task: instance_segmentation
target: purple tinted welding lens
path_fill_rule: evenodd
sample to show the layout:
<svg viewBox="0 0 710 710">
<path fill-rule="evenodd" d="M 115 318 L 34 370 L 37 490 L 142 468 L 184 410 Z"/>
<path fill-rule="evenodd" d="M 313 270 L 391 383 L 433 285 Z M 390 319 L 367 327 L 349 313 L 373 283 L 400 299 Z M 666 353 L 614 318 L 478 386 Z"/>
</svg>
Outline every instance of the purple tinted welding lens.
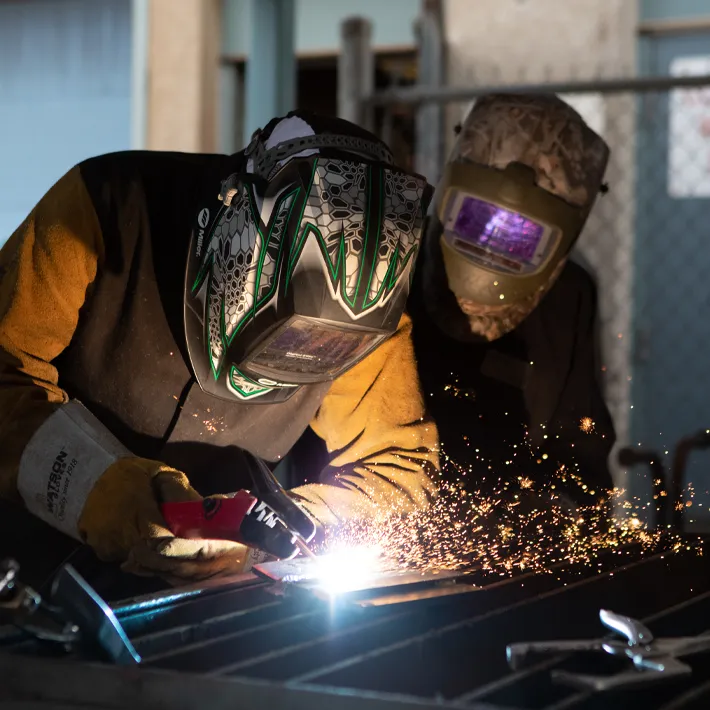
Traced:
<svg viewBox="0 0 710 710">
<path fill-rule="evenodd" d="M 520 262 L 532 262 L 545 232 L 545 227 L 519 214 L 472 197 L 464 197 L 454 224 L 453 230 L 459 239 L 492 252 L 506 256 Z"/>
</svg>

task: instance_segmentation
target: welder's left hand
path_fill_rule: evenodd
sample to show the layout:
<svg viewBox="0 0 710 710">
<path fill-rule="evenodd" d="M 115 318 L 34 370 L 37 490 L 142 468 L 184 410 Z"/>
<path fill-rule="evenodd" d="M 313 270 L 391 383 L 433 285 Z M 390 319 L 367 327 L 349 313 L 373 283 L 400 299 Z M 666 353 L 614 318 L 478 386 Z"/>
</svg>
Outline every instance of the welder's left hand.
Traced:
<svg viewBox="0 0 710 710">
<path fill-rule="evenodd" d="M 334 532 L 342 523 L 354 520 L 371 520 L 378 509 L 375 503 L 352 489 L 319 483 L 312 483 L 293 488 L 287 492 L 308 514 L 316 524 L 316 534 L 314 538 L 309 544 L 314 547 L 324 542 L 327 535 Z"/>
</svg>

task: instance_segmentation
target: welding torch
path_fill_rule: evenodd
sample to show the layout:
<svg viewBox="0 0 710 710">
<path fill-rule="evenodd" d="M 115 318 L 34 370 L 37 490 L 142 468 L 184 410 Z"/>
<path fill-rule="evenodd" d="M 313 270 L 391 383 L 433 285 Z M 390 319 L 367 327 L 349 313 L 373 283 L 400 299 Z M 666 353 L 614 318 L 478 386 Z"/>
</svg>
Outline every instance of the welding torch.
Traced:
<svg viewBox="0 0 710 710">
<path fill-rule="evenodd" d="M 172 533 L 183 538 L 220 539 L 231 540 L 262 551 L 279 559 L 291 559 L 300 553 L 311 558 L 315 557 L 308 545 L 316 535 L 316 523 L 285 491 L 264 461 L 245 451 L 253 483 L 251 490 L 241 490 L 225 496 L 210 496 L 198 501 L 161 503 L 161 511 Z"/>
</svg>

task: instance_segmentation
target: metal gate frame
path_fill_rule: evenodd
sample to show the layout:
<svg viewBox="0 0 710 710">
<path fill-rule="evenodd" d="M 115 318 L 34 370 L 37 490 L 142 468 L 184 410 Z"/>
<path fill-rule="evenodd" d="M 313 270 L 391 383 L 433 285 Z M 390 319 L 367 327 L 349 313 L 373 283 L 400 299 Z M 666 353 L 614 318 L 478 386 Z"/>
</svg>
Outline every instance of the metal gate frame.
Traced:
<svg viewBox="0 0 710 710">
<path fill-rule="evenodd" d="M 361 87 L 371 85 L 359 78 L 356 82 L 342 75 L 347 84 L 340 87 L 341 94 L 349 99 L 346 117 L 372 129 L 372 116 L 376 107 L 384 108 L 386 116 L 394 106 L 408 105 L 415 107 L 417 116 L 416 166 L 427 169 L 424 174 L 434 184 L 440 175 L 431 166 L 443 166 L 445 159 L 443 151 L 443 110 L 446 104 L 475 101 L 477 97 L 491 93 L 551 93 L 573 95 L 602 94 L 606 104 L 616 101 L 613 111 L 619 120 L 627 121 L 634 137 L 636 129 L 635 110 L 628 111 L 623 94 L 644 95 L 649 93 L 710 86 L 710 75 L 677 77 L 661 76 L 554 82 L 542 84 L 510 84 L 483 86 L 444 86 L 442 65 L 444 50 L 438 28 L 440 3 L 433 0 L 423 4 L 419 35 L 420 83 L 412 87 L 393 87 L 382 91 L 365 93 Z M 634 215 L 627 215 L 628 229 L 620 230 L 625 241 L 617 244 L 610 261 L 614 264 L 611 277 L 602 273 L 599 278 L 599 314 L 602 325 L 600 336 L 605 358 L 604 391 L 615 424 L 617 443 L 610 457 L 610 466 L 616 486 L 629 491 L 629 475 L 617 462 L 618 450 L 631 444 L 631 389 L 633 336 L 622 340 L 620 334 L 632 334 L 633 259 L 627 258 L 634 248 Z M 343 33 L 342 55 L 351 66 L 368 67 L 373 63 L 365 55 L 371 51 L 369 44 L 351 30 L 349 34 Z M 594 246 L 585 244 L 584 234 L 575 252 L 585 263 L 610 263 L 608 252 L 601 258 L 595 253 Z M 612 185 L 625 177 L 611 174 L 614 169 L 610 166 L 607 178 Z M 361 20 L 362 31 L 369 31 L 367 21 Z M 594 219 L 600 213 L 598 207 L 590 219 Z M 431 137 L 432 128 L 441 135 Z M 612 298 L 611 285 L 618 295 Z M 619 291 L 623 291 L 624 297 L 618 298 Z M 439 109 L 436 117 L 431 109 Z M 384 126 L 391 123 L 385 117 Z"/>
</svg>

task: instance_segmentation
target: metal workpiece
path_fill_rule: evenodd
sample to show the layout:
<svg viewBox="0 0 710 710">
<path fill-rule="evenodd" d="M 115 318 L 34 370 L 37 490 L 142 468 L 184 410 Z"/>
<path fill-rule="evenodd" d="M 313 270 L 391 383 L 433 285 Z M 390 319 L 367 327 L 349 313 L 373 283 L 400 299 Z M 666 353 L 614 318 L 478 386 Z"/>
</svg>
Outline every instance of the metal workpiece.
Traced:
<svg viewBox="0 0 710 710">
<path fill-rule="evenodd" d="M 201 596 L 168 601 L 161 607 L 156 596 L 115 610 L 148 667 L 207 673 L 213 677 L 232 676 L 409 694 L 421 698 L 440 696 L 450 701 L 494 680 L 514 684 L 516 675 L 508 672 L 505 656 L 506 644 L 545 633 L 549 639 L 557 617 L 556 635 L 595 635 L 595 612 L 600 605 L 632 611 L 639 619 L 657 610 L 664 597 L 672 601 L 689 598 L 703 586 L 701 568 L 708 567 L 705 559 L 693 554 L 658 553 L 642 560 L 612 555 L 599 569 L 558 569 L 543 575 L 523 574 L 513 579 L 479 575 L 465 585 L 469 592 L 448 595 L 449 581 L 379 589 L 379 593 L 345 595 L 342 599 L 319 598 L 306 587 L 250 579 L 220 589 L 218 585 Z M 643 597 L 639 592 L 655 578 L 679 573 L 686 568 L 683 586 Z M 408 603 L 387 603 L 389 597 L 404 599 L 414 597 Z"/>
<path fill-rule="evenodd" d="M 120 665 L 128 665 L 140 663 L 141 659 L 117 619 L 113 611 L 70 565 L 65 565 L 58 573 L 53 582 L 51 596 L 53 603 L 75 623 L 84 643 L 91 643 L 97 646 L 109 660 Z"/>
<path fill-rule="evenodd" d="M 256 708 L 276 708 L 283 710 L 440 710 L 443 706 L 436 700 L 427 701 L 378 693 L 358 693 L 336 688 L 319 688 L 306 684 L 291 686 L 250 679 L 212 678 L 197 675 L 149 669 L 136 670 L 95 664 L 59 661 L 5 654 L 0 654 L 0 706 L 5 710 L 82 710 L 190 710 L 252 710 Z"/>
<path fill-rule="evenodd" d="M 383 588 L 437 583 L 464 578 L 471 574 L 472 570 L 451 570 L 433 569 L 420 571 L 416 570 L 380 568 L 376 565 L 372 571 L 358 570 L 356 560 L 351 564 L 357 569 L 351 570 L 354 574 L 347 585 L 338 587 L 338 593 L 371 590 L 378 590 Z M 320 588 L 327 588 L 327 575 L 323 573 L 324 566 L 327 572 L 327 554 L 319 557 L 303 558 L 262 563 L 255 566 L 254 571 L 258 576 L 271 581 L 295 584 L 313 590 Z M 337 567 L 336 573 L 340 571 Z"/>
</svg>

